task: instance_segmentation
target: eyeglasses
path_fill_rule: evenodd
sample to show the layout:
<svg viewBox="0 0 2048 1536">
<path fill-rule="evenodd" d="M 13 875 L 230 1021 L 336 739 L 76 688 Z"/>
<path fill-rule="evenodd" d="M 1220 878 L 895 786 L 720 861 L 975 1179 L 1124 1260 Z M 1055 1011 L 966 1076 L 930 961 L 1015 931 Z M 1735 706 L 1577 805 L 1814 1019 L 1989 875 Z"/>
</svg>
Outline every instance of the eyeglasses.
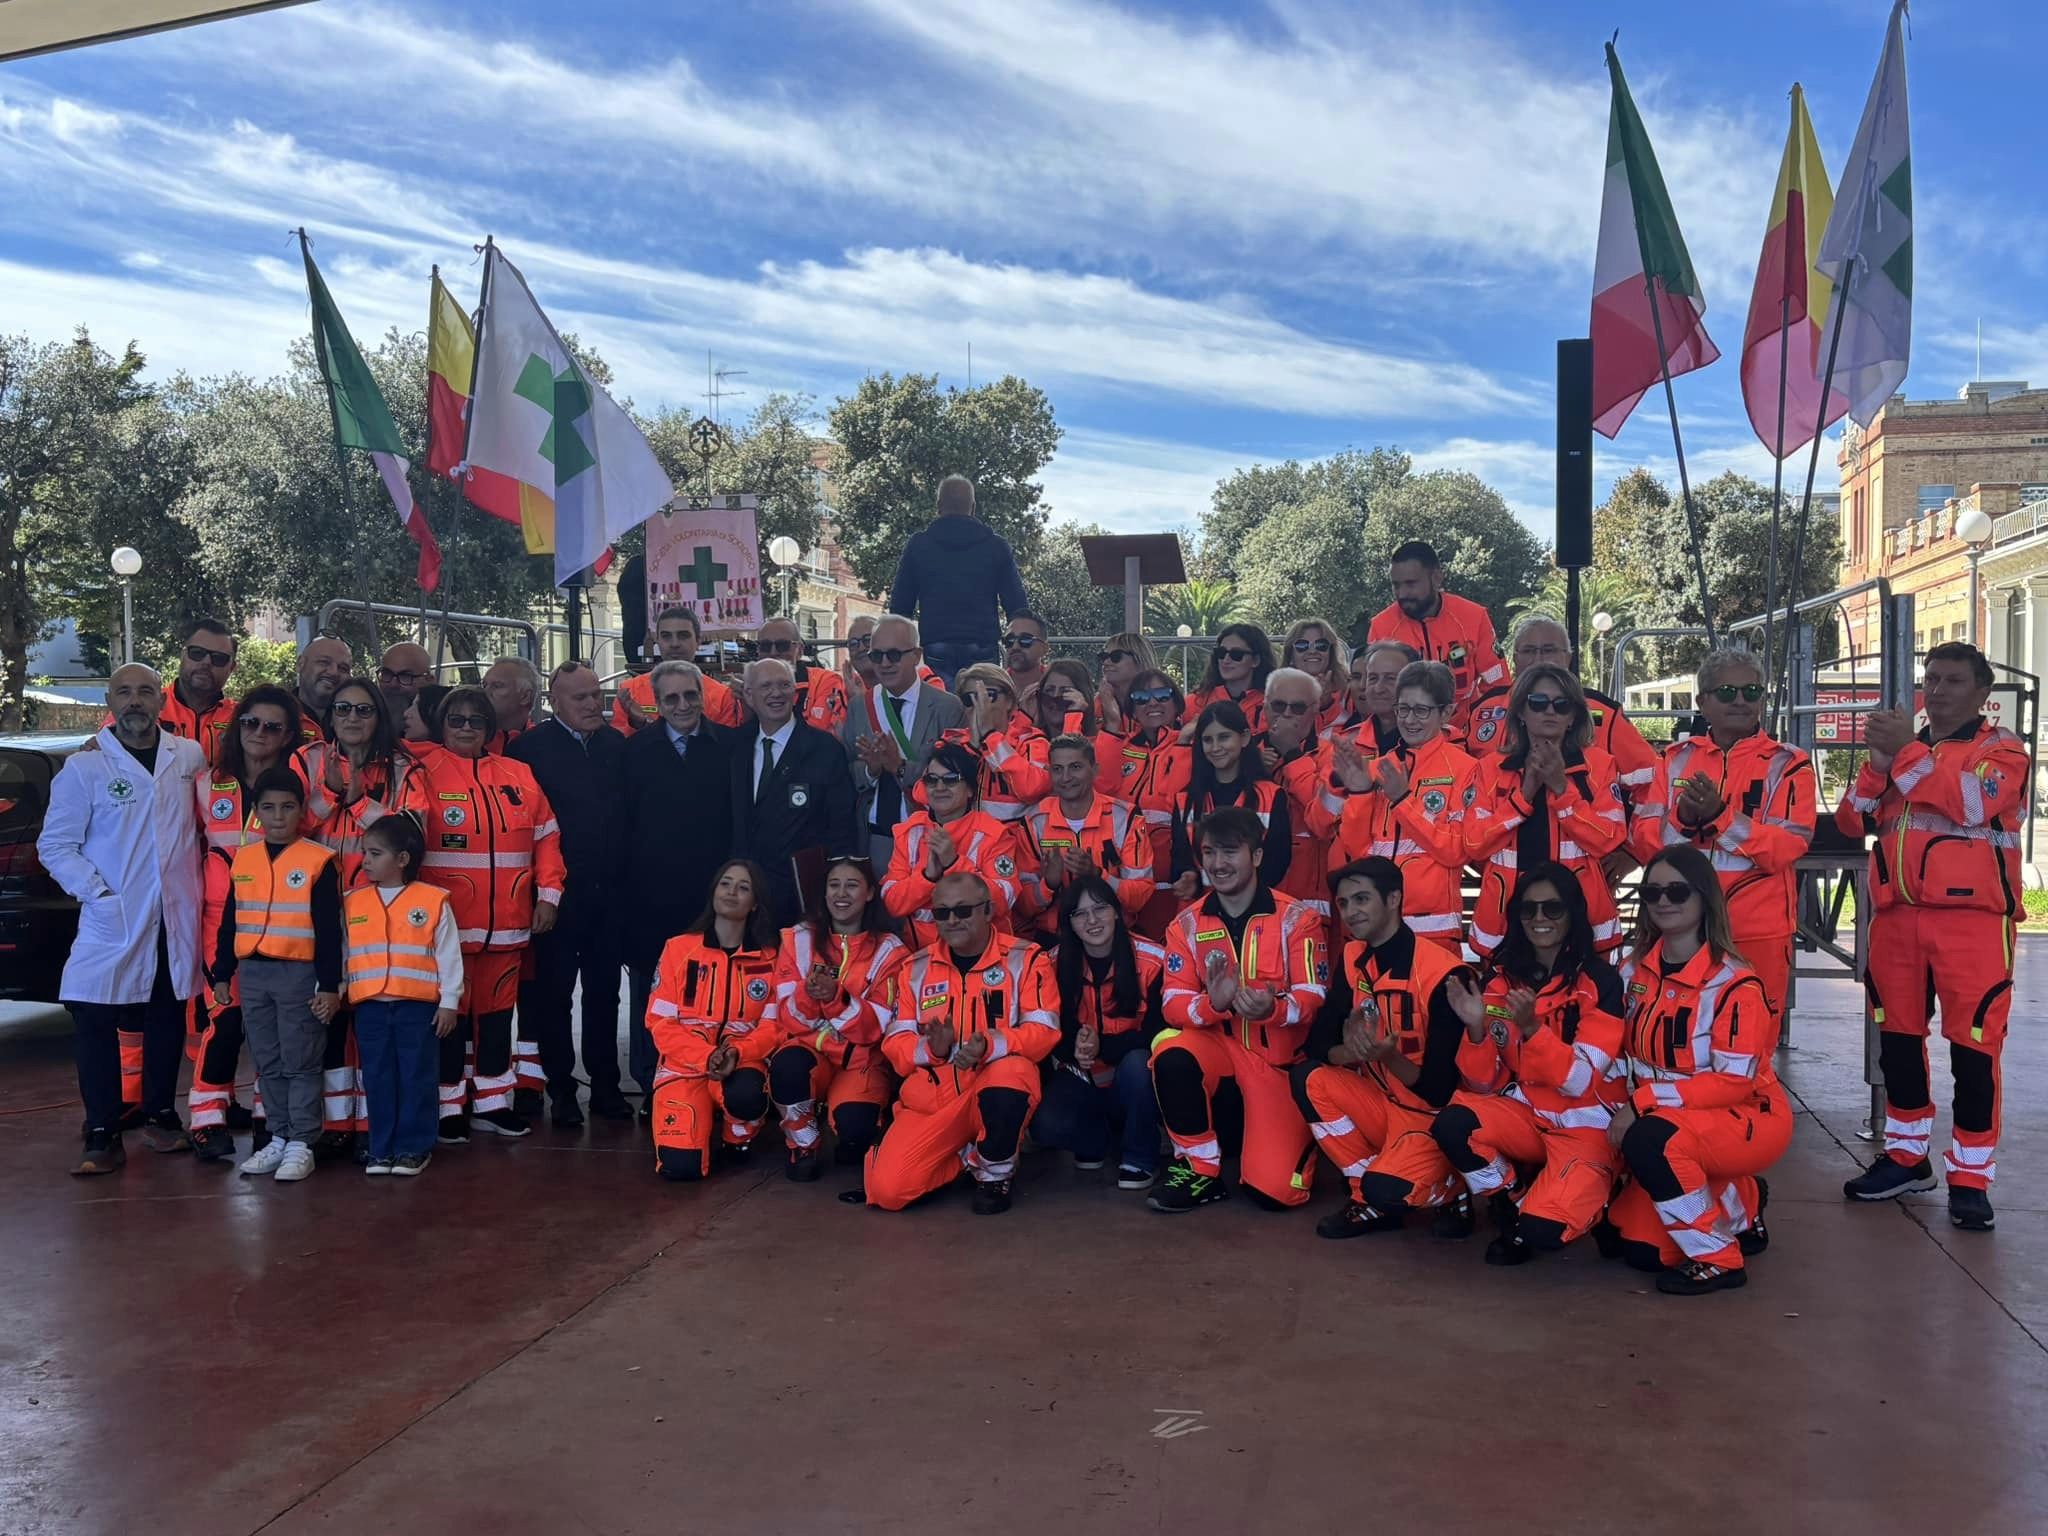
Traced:
<svg viewBox="0 0 2048 1536">
<path fill-rule="evenodd" d="M 1446 706 L 1433 703 L 1427 704 L 1396 704 L 1395 713 L 1398 717 L 1412 719 L 1421 719 L 1438 712 Z"/>
<path fill-rule="evenodd" d="M 1298 701 L 1278 700 L 1268 697 L 1264 705 L 1266 713 L 1270 716 L 1275 715 L 1287 716 L 1304 715 L 1311 713 L 1316 706 L 1308 701 Z"/>
<path fill-rule="evenodd" d="M 1725 684 L 1708 690 L 1712 697 L 1725 704 L 1734 702 L 1738 696 L 1745 701 L 1753 703 L 1761 699 L 1765 690 L 1761 682 L 1743 685 Z"/>
<path fill-rule="evenodd" d="M 1255 653 L 1247 649 L 1239 647 L 1229 647 L 1218 645 L 1213 652 L 1216 659 L 1235 663 L 1253 659 Z"/>
<path fill-rule="evenodd" d="M 476 714 L 448 714 L 443 717 L 443 728 L 464 729 L 488 729 L 493 723 L 487 716 Z"/>
<path fill-rule="evenodd" d="M 378 673 L 378 679 L 381 685 L 415 688 L 431 681 L 434 674 L 430 672 L 412 671 L 400 671 L 380 666 Z"/>
<path fill-rule="evenodd" d="M 797 650 L 798 642 L 791 640 L 761 640 L 757 642 L 757 650 L 764 655 L 778 655 L 793 654 Z"/>
<path fill-rule="evenodd" d="M 889 648 L 885 649 L 871 649 L 871 658 L 880 663 L 893 666 L 914 653 L 912 649 L 900 648 Z"/>
<path fill-rule="evenodd" d="M 1002 637 L 1004 647 L 1012 649 L 1028 649 L 1043 643 L 1043 637 L 1019 633 L 1011 633 Z"/>
<path fill-rule="evenodd" d="M 964 775 L 957 773 L 927 773 L 922 776 L 922 782 L 928 788 L 944 788 L 964 783 Z"/>
<path fill-rule="evenodd" d="M 1131 706 L 1138 706 L 1173 702 L 1175 695 L 1171 688 L 1153 688 L 1151 689 L 1134 689 L 1128 695 Z"/>
<path fill-rule="evenodd" d="M 336 719 L 353 717 L 370 718 L 377 714 L 377 706 L 369 702 L 337 702 L 332 705 L 331 713 Z"/>
<path fill-rule="evenodd" d="M 1523 918 L 1541 918 L 1551 920 L 1561 919 L 1567 915 L 1567 904 L 1561 900 L 1525 900 L 1519 904 L 1518 911 Z"/>
<path fill-rule="evenodd" d="M 1107 665 L 1113 663 L 1119 663 L 1125 660 L 1133 658 L 1135 653 L 1129 650 L 1120 648 L 1106 649 L 1098 653 L 1098 665 Z"/>
<path fill-rule="evenodd" d="M 287 731 L 286 721 L 265 719 L 251 715 L 243 717 L 239 724 L 242 731 L 281 736 Z"/>
<path fill-rule="evenodd" d="M 1559 714 L 1571 714 L 1574 710 L 1574 703 L 1568 696 L 1531 693 L 1524 700 L 1525 707 L 1536 713 L 1553 712 Z"/>
<path fill-rule="evenodd" d="M 973 916 L 977 911 L 990 906 L 988 899 L 971 903 L 956 905 L 936 905 L 931 908 L 934 919 L 941 922 L 948 921 L 965 920 Z"/>
<path fill-rule="evenodd" d="M 1106 905 L 1099 904 L 1091 906 L 1076 906 L 1070 915 L 1075 923 L 1110 918 L 1115 915 L 1116 909 Z"/>
<path fill-rule="evenodd" d="M 195 644 L 188 644 L 184 651 L 185 659 L 196 663 L 204 661 L 216 667 L 224 668 L 230 665 L 234 659 L 232 653 L 219 651 Z"/>
<path fill-rule="evenodd" d="M 701 702 L 701 692 L 696 690 L 666 693 L 662 696 L 659 702 L 662 708 L 672 708 L 695 705 Z"/>
<path fill-rule="evenodd" d="M 1332 649 L 1330 641 L 1326 639 L 1311 640 L 1304 639 L 1293 642 L 1292 650 L 1297 654 L 1328 654 Z"/>
<path fill-rule="evenodd" d="M 872 633 L 852 637 L 847 641 L 848 649 L 856 651 L 868 651 L 872 645 Z"/>
<path fill-rule="evenodd" d="M 1646 882 L 1639 886 L 1639 895 L 1643 906 L 1663 904 L 1676 907 L 1685 905 L 1696 893 L 1688 883 L 1679 881 L 1661 885 Z"/>
</svg>

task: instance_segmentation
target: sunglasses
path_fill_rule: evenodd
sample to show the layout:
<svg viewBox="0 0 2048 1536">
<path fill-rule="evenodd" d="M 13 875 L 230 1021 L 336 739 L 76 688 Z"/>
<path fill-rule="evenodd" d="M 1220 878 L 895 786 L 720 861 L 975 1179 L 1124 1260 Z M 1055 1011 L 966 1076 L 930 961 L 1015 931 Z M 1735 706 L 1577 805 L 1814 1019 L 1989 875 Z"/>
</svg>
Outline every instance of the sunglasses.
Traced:
<svg viewBox="0 0 2048 1536">
<path fill-rule="evenodd" d="M 1267 714 L 1284 716 L 1305 715 L 1311 713 L 1315 706 L 1307 701 L 1297 701 L 1275 700 L 1268 697 L 1264 706 Z"/>
<path fill-rule="evenodd" d="M 246 715 L 240 722 L 240 727 L 243 731 L 259 733 L 265 735 L 283 735 L 287 729 L 287 723 L 283 721 L 269 720 Z"/>
<path fill-rule="evenodd" d="M 964 782 L 964 775 L 957 773 L 926 773 L 922 778 L 922 782 L 929 788 L 942 788 L 959 785 Z"/>
<path fill-rule="evenodd" d="M 757 650 L 764 655 L 772 655 L 793 654 L 797 648 L 797 642 L 792 640 L 762 640 L 757 643 Z"/>
<path fill-rule="evenodd" d="M 1331 649 L 1331 643 L 1326 639 L 1312 640 L 1304 639 L 1293 642 L 1292 650 L 1297 654 L 1328 654 Z"/>
<path fill-rule="evenodd" d="M 1016 633 L 1012 633 L 1001 637 L 1006 648 L 1015 649 L 1029 649 L 1042 643 L 1042 637 Z"/>
<path fill-rule="evenodd" d="M 449 714 L 443 717 L 444 728 L 463 729 L 488 729 L 493 722 L 486 716 L 478 714 Z"/>
<path fill-rule="evenodd" d="M 1173 702 L 1175 695 L 1173 690 L 1169 688 L 1133 689 L 1128 696 L 1131 705 L 1138 706 Z"/>
<path fill-rule="evenodd" d="M 1254 652 L 1240 647 L 1227 647 L 1218 645 L 1213 654 L 1218 659 L 1235 663 L 1253 659 Z"/>
<path fill-rule="evenodd" d="M 701 692 L 697 690 L 687 690 L 680 692 L 665 693 L 659 701 L 662 708 L 669 708 L 698 705 L 701 701 Z"/>
<path fill-rule="evenodd" d="M 1526 900 L 1520 903 L 1518 909 L 1521 916 L 1525 918 L 1539 918 L 1557 920 L 1567 916 L 1567 905 L 1561 900 L 1542 900 Z"/>
<path fill-rule="evenodd" d="M 1757 683 L 1744 685 L 1721 685 L 1707 691 L 1721 703 L 1732 703 L 1739 697 L 1745 701 L 1753 703 L 1761 699 L 1765 690 L 1764 685 Z"/>
<path fill-rule="evenodd" d="M 184 654 L 186 659 L 195 663 L 204 661 L 216 667 L 227 668 L 233 661 L 232 653 L 219 651 L 195 644 L 189 644 L 185 647 Z"/>
<path fill-rule="evenodd" d="M 1663 904 L 1677 907 L 1685 905 L 1696 893 L 1688 883 L 1679 881 L 1666 884 L 1643 883 L 1639 888 L 1639 896 L 1643 906 Z"/>
<path fill-rule="evenodd" d="M 336 719 L 356 717 L 369 718 L 376 716 L 377 708 L 374 704 L 366 702 L 338 702 L 332 705 L 331 713 Z"/>
<path fill-rule="evenodd" d="M 1128 659 L 1133 659 L 1134 653 L 1126 649 L 1118 648 L 1098 652 L 1098 665 L 1106 665 L 1112 663 L 1119 663 Z"/>
<path fill-rule="evenodd" d="M 872 634 L 865 634 L 848 639 L 848 649 L 856 651 L 866 651 L 870 649 L 872 644 Z"/>
<path fill-rule="evenodd" d="M 887 648 L 885 649 L 871 649 L 870 653 L 873 659 L 880 663 L 893 666 L 914 653 L 912 649 L 898 648 Z"/>
<path fill-rule="evenodd" d="M 434 674 L 430 672 L 410 671 L 397 671 L 387 667 L 380 667 L 378 673 L 379 683 L 387 686 L 416 687 L 431 681 Z"/>
<path fill-rule="evenodd" d="M 1575 707 L 1572 700 L 1568 696 L 1531 693 L 1524 701 L 1525 707 L 1536 713 L 1553 712 L 1559 714 L 1571 714 Z"/>
<path fill-rule="evenodd" d="M 935 905 L 931 909 L 934 919 L 941 922 L 948 921 L 965 920 L 972 917 L 976 912 L 991 905 L 987 899 L 971 903 L 956 905 Z"/>
</svg>

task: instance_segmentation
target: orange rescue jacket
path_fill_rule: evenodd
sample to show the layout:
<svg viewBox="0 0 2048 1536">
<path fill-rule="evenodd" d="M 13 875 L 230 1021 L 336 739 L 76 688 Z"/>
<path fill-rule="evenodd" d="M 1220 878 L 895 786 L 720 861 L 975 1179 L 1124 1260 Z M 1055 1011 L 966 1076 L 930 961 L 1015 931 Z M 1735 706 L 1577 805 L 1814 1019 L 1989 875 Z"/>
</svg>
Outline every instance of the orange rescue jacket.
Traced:
<svg viewBox="0 0 2048 1536">
<path fill-rule="evenodd" d="M 1543 1124 L 1554 1129 L 1605 1128 L 1622 1094 L 1608 1075 L 1622 1048 L 1623 987 L 1618 972 L 1598 958 L 1587 969 L 1571 976 L 1551 975 L 1534 990 L 1535 1031 L 1525 1037 L 1514 1021 L 1507 997 L 1516 981 L 1496 971 L 1485 989 L 1485 1032 L 1476 1044 L 1466 1035 L 1459 1045 L 1458 1066 L 1468 1088 L 1476 1092 L 1506 1095 L 1528 1105 Z"/>
<path fill-rule="evenodd" d="M 1368 642 L 1387 640 L 1403 642 L 1419 652 L 1423 659 L 1441 662 L 1451 670 L 1454 682 L 1454 705 L 1449 725 L 1462 733 L 1471 707 L 1478 695 L 1506 679 L 1506 665 L 1499 656 L 1494 626 L 1485 606 L 1453 593 L 1444 591 L 1439 598 L 1439 613 L 1431 619 L 1410 619 L 1397 604 L 1390 604 L 1375 614 L 1368 628 Z"/>
<path fill-rule="evenodd" d="M 1170 1029 L 1222 1029 L 1254 1055 L 1282 1067 L 1299 1060 L 1327 988 L 1326 919 L 1300 903 L 1261 885 L 1243 922 L 1240 940 L 1235 939 L 1214 891 L 1177 915 L 1167 930 L 1163 1014 Z M 1218 1012 L 1207 994 L 1207 962 L 1210 954 L 1221 954 L 1235 965 L 1242 986 L 1271 989 L 1275 1008 L 1263 1019 L 1249 1019 L 1233 1010 Z"/>
<path fill-rule="evenodd" d="M 421 877 L 449 892 L 465 953 L 517 950 L 528 943 L 535 901 L 559 904 L 566 879 L 557 821 L 528 766 L 508 758 L 488 755 L 469 760 L 442 750 L 427 756 L 426 850 Z"/>
<path fill-rule="evenodd" d="M 1608 1072 L 1622 1082 L 1637 1113 L 1676 1108 L 1711 1109 L 1741 1104 L 1762 1097 L 1784 1100 L 1772 1061 L 1780 1029 L 1756 974 L 1737 957 L 1716 955 L 1706 944 L 1685 964 L 1666 969 L 1660 940 L 1622 966 L 1626 1010 L 1623 1053 Z"/>
<path fill-rule="evenodd" d="M 1035 919 L 1037 928 L 1048 934 L 1057 930 L 1056 910 L 1062 885 L 1046 885 L 1042 868 L 1052 858 L 1079 848 L 1117 892 L 1119 903 L 1127 919 L 1133 919 L 1154 893 L 1155 885 L 1151 843 L 1142 820 L 1129 806 L 1097 793 L 1079 831 L 1074 830 L 1056 797 L 1043 798 L 1024 818 L 1020 828 L 1023 836 L 1020 915 Z"/>
<path fill-rule="evenodd" d="M 1049 958 L 1035 942 L 994 931 L 979 961 L 962 968 L 943 941 L 917 951 L 894 974 L 892 1015 L 882 1047 L 887 1060 L 902 1078 L 922 1071 L 936 1076 L 947 1064 L 933 1059 L 926 1037 L 932 1024 L 950 1024 L 958 1042 L 978 1033 L 990 1037 L 986 1063 L 1011 1055 L 1042 1062 L 1060 1040 L 1057 988 Z"/>
<path fill-rule="evenodd" d="M 1655 779 L 1640 801 L 1630 834 L 1632 853 L 1646 866 L 1662 847 L 1686 842 L 1710 856 L 1727 898 L 1731 930 L 1736 941 L 1783 937 L 1795 931 L 1796 861 L 1808 851 L 1816 819 L 1814 770 L 1807 754 L 1758 732 L 1724 752 L 1707 736 L 1689 736 L 1671 744 L 1660 761 Z M 1696 826 L 1681 821 L 1676 810 L 1676 785 L 1702 771 L 1718 783 L 1724 805 L 1712 823 Z"/>
<path fill-rule="evenodd" d="M 1010 932 L 1012 911 L 1022 891 L 1018 844 L 1013 830 L 984 811 L 975 808 L 945 826 L 955 846 L 955 860 L 944 874 L 977 873 L 990 887 L 993 919 L 999 931 Z M 937 825 L 928 811 L 919 810 L 895 827 L 893 853 L 883 885 L 883 902 L 892 916 L 907 920 L 912 945 L 921 948 L 938 940 L 929 907 L 937 883 L 926 875 L 927 845 Z"/>
<path fill-rule="evenodd" d="M 684 933 L 668 940 L 659 958 L 644 1020 L 658 1050 L 663 1080 L 707 1076 L 710 1056 L 722 1045 L 734 1046 L 743 1066 L 762 1067 L 778 1042 L 778 1031 L 762 1024 L 772 1001 L 777 952 L 771 948 L 725 950 L 698 933 Z"/>
<path fill-rule="evenodd" d="M 1403 915 L 1409 927 L 1421 937 L 1456 952 L 1462 947 L 1464 923 L 1460 883 L 1464 860 L 1465 817 L 1477 793 L 1478 762 L 1440 733 L 1418 751 L 1401 744 L 1390 753 L 1408 775 L 1410 790 L 1401 800 L 1392 804 L 1376 789 L 1344 798 L 1331 861 L 1332 868 L 1371 856 L 1391 858 L 1401 870 L 1404 884 Z"/>
<path fill-rule="evenodd" d="M 1463 824 L 1465 858 L 1483 864 L 1481 889 L 1472 917 L 1469 943 L 1482 958 L 1493 953 L 1505 939 L 1508 907 L 1520 868 L 1549 858 L 1572 870 L 1580 879 L 1598 947 L 1604 954 L 1619 945 L 1621 934 L 1616 902 L 1600 861 L 1624 842 L 1627 832 L 1626 813 L 1613 760 L 1596 747 L 1587 747 L 1578 761 L 1568 761 L 1564 795 L 1541 794 L 1545 812 L 1542 825 L 1531 820 L 1536 811 L 1522 793 L 1522 767 L 1501 756 L 1480 760 L 1475 793 Z"/>
</svg>

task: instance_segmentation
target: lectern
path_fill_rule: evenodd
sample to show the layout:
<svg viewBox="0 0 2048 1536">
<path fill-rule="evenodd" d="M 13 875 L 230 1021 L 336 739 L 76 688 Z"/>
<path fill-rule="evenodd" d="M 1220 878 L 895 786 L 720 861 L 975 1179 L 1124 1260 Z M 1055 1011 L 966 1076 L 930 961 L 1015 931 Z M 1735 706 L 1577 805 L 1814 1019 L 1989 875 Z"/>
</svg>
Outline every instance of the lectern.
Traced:
<svg viewBox="0 0 2048 1536">
<path fill-rule="evenodd" d="M 1179 538 L 1171 533 L 1083 536 L 1080 542 L 1091 583 L 1097 587 L 1123 585 L 1125 596 L 1124 630 L 1133 633 L 1143 633 L 1143 599 L 1145 586 L 1182 584 L 1187 580 Z"/>
</svg>

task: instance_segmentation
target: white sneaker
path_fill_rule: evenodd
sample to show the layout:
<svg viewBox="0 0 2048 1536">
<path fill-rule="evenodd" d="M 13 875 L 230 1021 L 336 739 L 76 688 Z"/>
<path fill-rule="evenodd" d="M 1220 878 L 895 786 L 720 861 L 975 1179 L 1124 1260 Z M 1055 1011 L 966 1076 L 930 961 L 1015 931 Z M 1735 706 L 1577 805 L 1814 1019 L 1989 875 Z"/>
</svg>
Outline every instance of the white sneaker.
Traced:
<svg viewBox="0 0 2048 1536">
<path fill-rule="evenodd" d="M 279 1182 L 291 1182 L 305 1179 L 314 1171 L 315 1161 L 311 1147 L 305 1143 L 295 1141 L 288 1143 L 273 1177 Z"/>
<path fill-rule="evenodd" d="M 280 1140 L 273 1139 L 237 1166 L 237 1173 L 244 1175 L 274 1174 L 284 1160 L 287 1144 Z"/>
</svg>

